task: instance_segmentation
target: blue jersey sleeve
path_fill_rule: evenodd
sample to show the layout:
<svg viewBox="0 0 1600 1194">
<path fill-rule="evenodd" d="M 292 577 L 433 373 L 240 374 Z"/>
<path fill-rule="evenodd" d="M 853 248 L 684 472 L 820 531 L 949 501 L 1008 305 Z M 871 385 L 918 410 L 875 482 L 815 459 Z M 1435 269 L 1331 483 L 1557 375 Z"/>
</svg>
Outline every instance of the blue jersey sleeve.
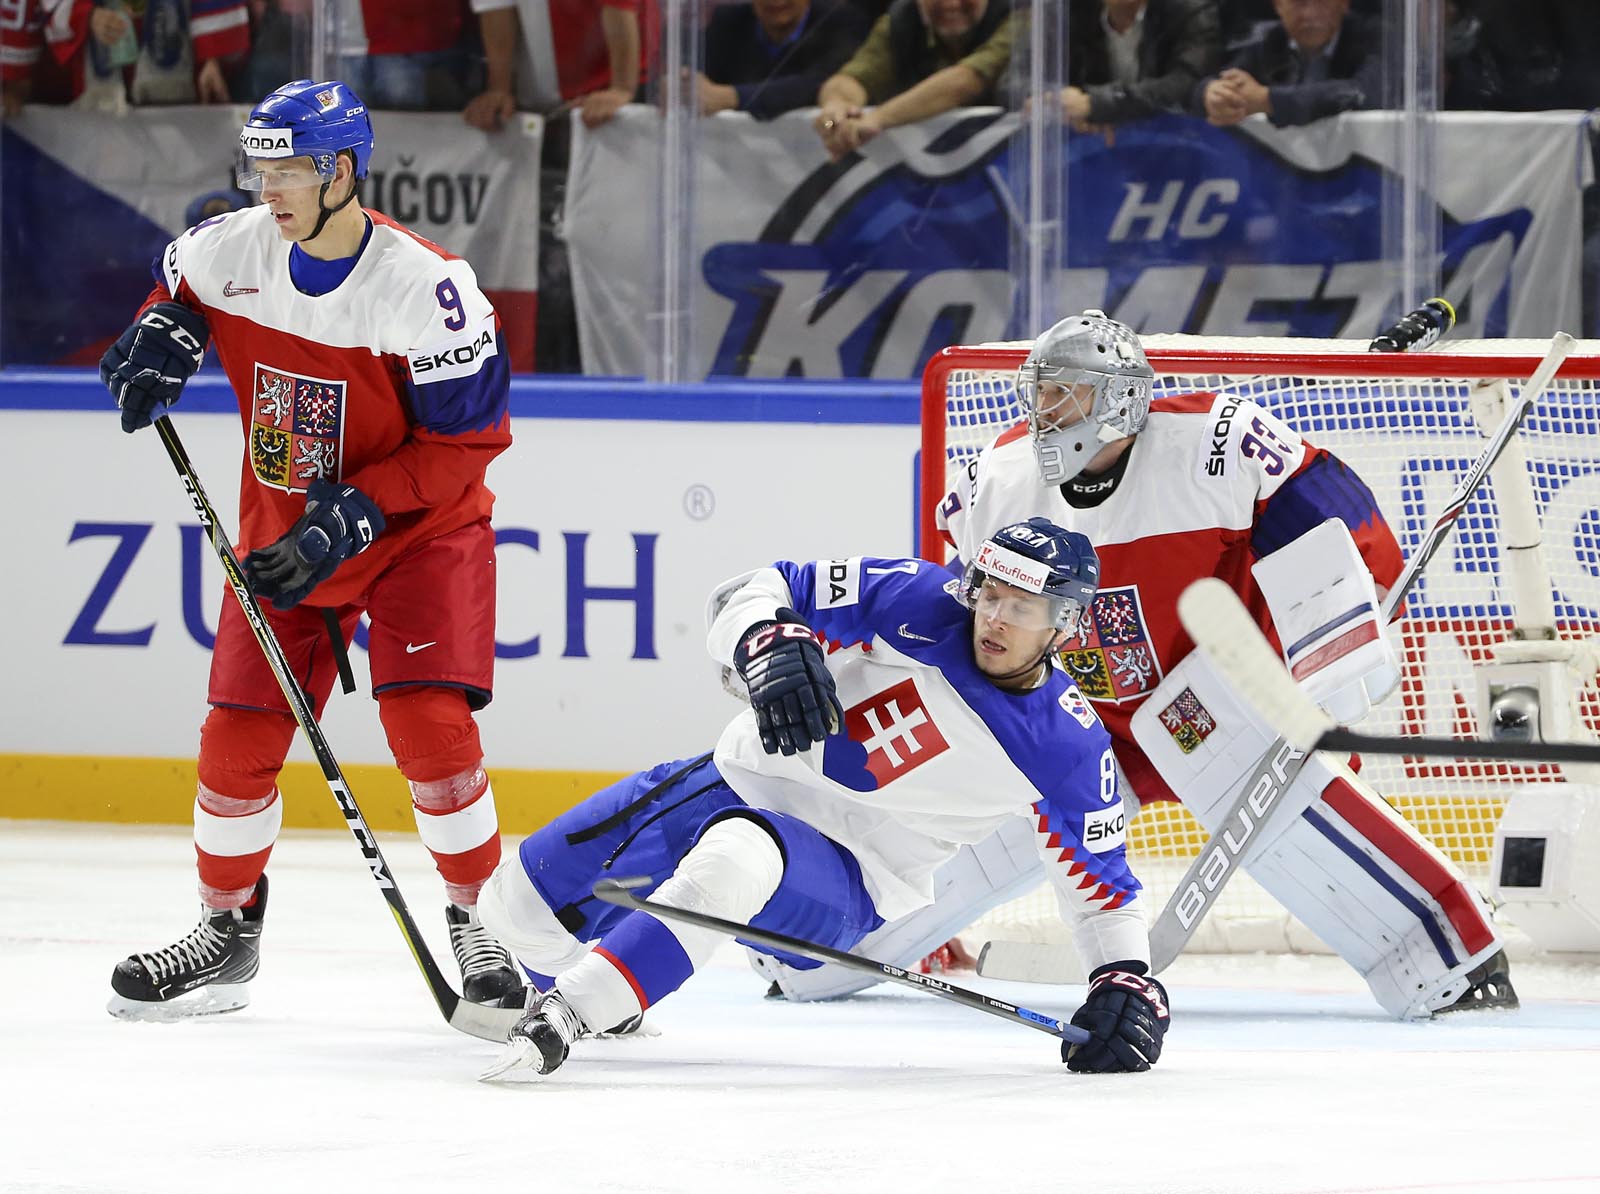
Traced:
<svg viewBox="0 0 1600 1194">
<path fill-rule="evenodd" d="M 854 557 L 801 564 L 781 561 L 774 566 L 787 583 L 798 613 L 824 637 L 844 647 L 869 642 L 876 636 L 888 637 L 902 622 L 918 624 L 928 641 L 934 641 L 937 630 L 954 616 L 964 617 L 964 610 L 944 589 L 951 576 L 944 568 L 926 561 L 907 558 Z"/>
<path fill-rule="evenodd" d="M 1126 853 L 1127 814 L 1118 789 L 1116 768 L 1107 734 L 1097 727 L 1098 732 L 1086 732 L 1075 743 L 1085 748 L 1034 806 L 1040 849 L 1056 887 L 1084 912 L 1110 912 L 1133 900 L 1142 887 L 1129 868 Z"/>
<path fill-rule="evenodd" d="M 1328 519 L 1337 518 L 1344 522 L 1375 581 L 1385 588 L 1393 583 L 1405 564 L 1400 548 L 1369 487 L 1352 468 L 1325 450 L 1314 449 L 1300 469 L 1269 498 L 1259 504 L 1251 537 L 1251 548 L 1258 559 L 1270 555 Z"/>
<path fill-rule="evenodd" d="M 510 372 L 503 334 L 498 328 L 484 328 L 475 343 L 467 343 L 444 350 L 421 351 L 410 354 L 406 396 L 415 424 L 435 434 L 452 436 L 498 428 L 508 411 Z"/>
<path fill-rule="evenodd" d="M 1340 518 L 1354 534 L 1369 526 L 1383 522 L 1375 497 L 1359 476 L 1342 461 L 1325 452 L 1317 452 L 1261 506 L 1252 531 L 1252 547 L 1258 557 L 1270 554 L 1332 517 Z"/>
</svg>

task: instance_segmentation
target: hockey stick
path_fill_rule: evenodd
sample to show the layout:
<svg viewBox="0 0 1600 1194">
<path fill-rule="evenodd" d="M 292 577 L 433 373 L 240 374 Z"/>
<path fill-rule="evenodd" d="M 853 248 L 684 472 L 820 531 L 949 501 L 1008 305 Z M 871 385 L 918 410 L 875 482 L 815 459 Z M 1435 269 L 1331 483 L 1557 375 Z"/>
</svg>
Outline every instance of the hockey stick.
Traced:
<svg viewBox="0 0 1600 1194">
<path fill-rule="evenodd" d="M 1509 742 L 1360 734 L 1342 728 L 1307 696 L 1286 670 L 1280 655 L 1274 650 L 1233 590 L 1220 579 L 1208 578 L 1192 584 L 1179 599 L 1180 616 L 1191 635 L 1256 712 L 1297 751 L 1331 750 L 1383 755 L 1465 757 L 1552 763 L 1600 763 L 1600 743 Z"/>
<path fill-rule="evenodd" d="M 1088 1032 L 1059 1019 L 944 982 L 940 979 L 837 950 L 809 941 L 696 912 L 640 899 L 631 893 L 651 881 L 646 877 L 598 880 L 593 890 L 594 897 L 616 906 L 644 911 L 661 919 L 679 921 L 824 962 L 828 962 L 921 989 L 937 996 L 1073 1043 L 1085 1043 L 1091 1038 Z"/>
<path fill-rule="evenodd" d="M 439 1008 L 449 1025 L 469 1035 L 503 1043 L 522 1014 L 521 1009 L 494 1008 L 465 1001 L 444 977 L 412 917 L 374 837 L 366 823 L 311 708 L 255 595 L 251 592 L 241 564 L 220 523 L 169 416 L 164 411 L 152 420 L 223 568 L 229 584 L 283 692 L 292 713 L 311 746 L 327 784 L 343 814 Z"/>
<path fill-rule="evenodd" d="M 1356 740 L 1379 741 L 1338 729 L 1331 734 L 1294 737 L 1283 733 L 1273 742 L 1239 790 L 1239 794 L 1217 824 L 1223 829 L 1211 837 L 1187 870 L 1151 928 L 1152 973 L 1160 973 L 1178 956 L 1234 871 L 1263 846 L 1268 819 L 1283 825 L 1305 809 L 1281 802 L 1309 756 L 1310 742 L 1323 742 L 1318 748 L 1356 750 Z M 1559 331 L 1529 380 L 1510 404 L 1497 430 L 1465 474 L 1385 598 L 1380 616 L 1385 626 L 1393 620 L 1409 590 L 1452 531 L 1459 516 L 1517 432 L 1532 401 L 1548 388 L 1575 342 L 1570 335 Z M 1180 618 L 1193 641 L 1215 643 L 1217 638 L 1199 623 L 1207 604 L 1185 606 L 1189 589 L 1179 602 Z M 1420 744 L 1426 740 L 1410 738 L 1411 751 L 1370 749 L 1372 753 L 1427 754 Z M 1459 756 L 1474 755 L 1479 744 L 1454 743 L 1454 750 L 1437 752 Z M 1269 725 L 1274 724 L 1271 715 L 1263 711 Z"/>
</svg>

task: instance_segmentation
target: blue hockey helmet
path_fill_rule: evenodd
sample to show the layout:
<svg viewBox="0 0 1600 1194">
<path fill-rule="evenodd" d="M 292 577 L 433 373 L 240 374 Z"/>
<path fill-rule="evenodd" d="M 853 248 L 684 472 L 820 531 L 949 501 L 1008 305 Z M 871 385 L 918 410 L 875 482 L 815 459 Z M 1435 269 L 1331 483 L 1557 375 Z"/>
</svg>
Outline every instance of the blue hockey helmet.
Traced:
<svg viewBox="0 0 1600 1194">
<path fill-rule="evenodd" d="M 1026 629 L 1074 630 L 1094 599 L 1099 579 L 1099 560 L 1087 536 L 1058 526 L 1042 516 L 1003 527 L 988 538 L 965 570 L 960 592 L 962 602 L 977 611 L 986 580 L 991 577 L 1015 588 L 1043 596 L 1047 600 L 1028 602 L 1013 599 L 1001 612 L 1004 619 Z"/>
<path fill-rule="evenodd" d="M 259 163 L 276 159 L 310 157 L 318 177 L 324 183 L 332 181 L 339 152 L 351 152 L 356 179 L 367 176 L 375 138 L 366 104 L 345 84 L 338 81 L 317 82 L 304 78 L 280 86 L 254 107 L 240 133 L 238 184 L 244 190 L 261 191 L 265 179 Z"/>
</svg>

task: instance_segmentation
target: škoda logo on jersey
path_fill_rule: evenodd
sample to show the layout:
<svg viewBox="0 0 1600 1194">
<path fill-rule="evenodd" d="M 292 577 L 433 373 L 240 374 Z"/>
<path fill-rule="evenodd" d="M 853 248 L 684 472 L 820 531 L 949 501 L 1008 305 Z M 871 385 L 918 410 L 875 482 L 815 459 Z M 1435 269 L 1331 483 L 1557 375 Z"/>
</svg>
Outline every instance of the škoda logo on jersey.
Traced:
<svg viewBox="0 0 1600 1194">
<path fill-rule="evenodd" d="M 342 416 L 347 382 L 308 377 L 258 363 L 255 370 L 249 448 L 252 471 L 261 483 L 288 491 L 305 492 L 313 481 L 337 478 L 342 455 Z"/>
<path fill-rule="evenodd" d="M 1215 719 L 1190 688 L 1185 687 L 1177 697 L 1158 714 L 1159 719 L 1184 754 L 1192 754 L 1216 727 Z"/>
<path fill-rule="evenodd" d="M 1157 686 L 1163 676 L 1150 639 L 1136 585 L 1100 589 L 1091 607 L 1092 616 L 1081 620 L 1077 633 L 1069 639 L 1060 656 L 1062 663 L 1083 692 L 1089 699 L 1119 702 L 1140 696 Z"/>
</svg>

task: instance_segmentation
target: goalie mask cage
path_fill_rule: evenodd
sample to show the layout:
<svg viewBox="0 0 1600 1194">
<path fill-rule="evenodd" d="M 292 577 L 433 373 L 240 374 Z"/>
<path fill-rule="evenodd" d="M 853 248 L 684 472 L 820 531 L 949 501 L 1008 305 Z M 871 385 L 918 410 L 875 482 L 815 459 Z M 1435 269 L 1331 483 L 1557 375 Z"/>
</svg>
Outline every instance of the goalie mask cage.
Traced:
<svg viewBox="0 0 1600 1194">
<path fill-rule="evenodd" d="M 1515 389 L 1531 375 L 1548 345 L 1537 341 L 1460 341 L 1421 355 L 1368 353 L 1364 342 L 1150 335 L 1142 339 L 1156 374 L 1154 396 L 1213 390 L 1252 399 L 1349 464 L 1367 482 L 1409 559 L 1500 419 L 1496 414 L 1481 432 L 1470 402 L 1475 390 L 1505 380 Z M 1391 632 L 1404 664 L 1402 686 L 1358 726 L 1365 733 L 1471 738 L 1479 735 L 1475 669 L 1493 658 L 1492 647 L 1516 635 L 1518 617 L 1502 567 L 1501 514 L 1492 479 L 1485 480 L 1416 584 Z M 1531 491 L 1547 569 L 1533 587 L 1550 592 L 1558 638 L 1582 641 L 1600 633 L 1600 342 L 1580 341 L 1552 386 L 1534 400 L 1516 440 L 1527 462 L 1516 475 Z M 945 348 L 930 361 L 923 376 L 920 540 L 924 555 L 942 563 L 949 553 L 934 524 L 934 506 L 983 447 L 1023 417 L 1014 382 L 1027 342 Z M 1486 893 L 1495 825 L 1514 785 L 1566 783 L 1561 769 L 1475 759 L 1365 758 L 1361 774 Z M 1323 951 L 1324 947 L 1243 873 L 1231 882 L 1187 948 L 1200 952 Z M 1130 865 L 1146 887 L 1147 914 L 1152 920 L 1207 837 L 1202 827 L 1178 804 L 1148 804 L 1128 830 Z M 993 912 L 964 937 L 1053 942 L 1064 937 L 1049 888 L 1044 887 Z M 1575 733 L 1593 738 L 1600 727 L 1600 698 L 1588 677 L 1571 684 Z"/>
</svg>

